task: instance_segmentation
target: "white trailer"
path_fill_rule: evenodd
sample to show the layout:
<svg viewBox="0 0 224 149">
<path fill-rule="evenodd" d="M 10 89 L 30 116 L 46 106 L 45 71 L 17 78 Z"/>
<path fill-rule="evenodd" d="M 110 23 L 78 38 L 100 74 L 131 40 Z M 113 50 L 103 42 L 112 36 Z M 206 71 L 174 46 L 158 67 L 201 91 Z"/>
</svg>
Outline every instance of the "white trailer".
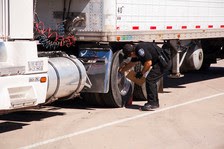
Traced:
<svg viewBox="0 0 224 149">
<path fill-rule="evenodd" d="M 37 68 L 34 68 L 34 75 L 47 75 L 47 79 L 48 89 L 42 92 L 45 98 L 36 103 L 51 102 L 59 98 L 66 97 L 71 98 L 81 93 L 87 101 L 109 107 L 121 107 L 124 101 L 132 97 L 134 88 L 132 83 L 122 75 L 117 72 L 118 68 L 123 62 L 123 54 L 121 50 L 124 44 L 132 42 L 137 43 L 141 41 L 146 42 L 155 42 L 161 45 L 168 44 L 172 54 L 172 62 L 171 77 L 180 77 L 182 72 L 190 70 L 196 70 L 209 68 L 210 64 L 216 62 L 217 58 L 224 58 L 223 48 L 224 44 L 224 0 L 143 0 L 139 1 L 135 0 L 36 0 L 32 1 L 20 0 L 19 2 L 15 0 L 2 0 L 0 5 L 3 9 L 0 13 L 0 33 L 2 41 L 0 47 L 8 47 L 5 45 L 21 42 L 21 39 L 26 41 L 26 46 L 35 42 L 29 41 L 32 39 L 33 15 L 34 17 L 34 39 L 39 39 L 39 44 L 34 48 L 27 48 L 26 52 L 35 52 L 27 55 L 35 55 L 35 58 L 28 57 L 24 58 L 17 56 L 13 63 L 7 59 L 14 59 L 14 57 L 4 53 L 11 51 L 11 46 L 7 48 L 0 48 L 1 66 L 1 73 L 5 71 L 8 63 L 12 65 L 27 70 L 31 59 L 35 61 L 32 65 L 43 68 L 36 73 Z M 0 79 L 5 80 L 9 77 L 20 77 L 24 76 L 30 78 L 31 73 L 25 71 L 21 74 L 13 73 L 9 73 L 6 75 L 1 75 Z M 0 85 L 0 92 L 6 92 L 3 98 L 10 103 L 9 98 L 5 98 L 6 95 L 10 97 L 8 89 L 13 85 L 4 86 Z M 141 96 L 140 92 L 145 91 L 144 87 L 141 88 L 137 87 L 137 98 Z M 33 87 L 35 94 L 39 93 L 38 88 Z M 23 59 L 25 64 L 15 63 Z M 47 61 L 49 61 L 48 68 L 44 69 Z M 21 50 L 16 45 L 14 50 Z M 9 103 L 5 108 L 12 108 Z M 74 70 L 67 73 L 66 70 Z M 21 82 L 18 86 L 24 86 Z M 11 55 L 16 55 L 14 51 Z M 27 83 L 32 85 L 32 81 Z M 72 57 L 67 55 L 76 55 Z"/>
</svg>

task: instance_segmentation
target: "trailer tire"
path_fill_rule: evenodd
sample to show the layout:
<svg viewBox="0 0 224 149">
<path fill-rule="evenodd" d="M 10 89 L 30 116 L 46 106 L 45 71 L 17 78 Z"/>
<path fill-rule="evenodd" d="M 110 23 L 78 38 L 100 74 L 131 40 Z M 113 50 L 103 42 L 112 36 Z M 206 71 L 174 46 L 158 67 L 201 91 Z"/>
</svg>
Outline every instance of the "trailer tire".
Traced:
<svg viewBox="0 0 224 149">
<path fill-rule="evenodd" d="M 106 107 L 116 108 L 123 107 L 132 97 L 133 92 L 134 88 L 133 83 L 129 80 L 122 74 L 119 73 L 118 70 L 120 66 L 123 61 L 123 54 L 121 50 L 115 53 L 114 53 L 113 57 L 111 70 L 110 83 L 109 92 L 105 94 L 100 94 L 101 101 L 105 104 Z M 122 78 L 122 83 L 118 81 L 120 78 L 121 76 Z M 121 83 L 122 84 L 124 85 L 122 87 Z"/>
<path fill-rule="evenodd" d="M 143 89 L 142 86 L 136 85 L 135 83 L 134 88 L 133 99 L 136 101 L 146 101 L 147 99 L 147 97 L 145 93 L 143 93 L 147 91 Z"/>
<path fill-rule="evenodd" d="M 146 101 L 147 99 L 147 93 L 145 83 L 141 86 L 139 86 L 135 84 L 134 87 L 133 100 L 138 101 Z M 158 80 L 157 85 L 157 89 L 158 93 L 163 93 L 163 76 L 162 78 Z"/>
<path fill-rule="evenodd" d="M 209 70 L 210 66 L 211 66 L 211 62 L 209 62 L 205 60 L 204 61 L 202 64 L 202 65 L 200 69 L 200 71 L 204 71 Z"/>
</svg>

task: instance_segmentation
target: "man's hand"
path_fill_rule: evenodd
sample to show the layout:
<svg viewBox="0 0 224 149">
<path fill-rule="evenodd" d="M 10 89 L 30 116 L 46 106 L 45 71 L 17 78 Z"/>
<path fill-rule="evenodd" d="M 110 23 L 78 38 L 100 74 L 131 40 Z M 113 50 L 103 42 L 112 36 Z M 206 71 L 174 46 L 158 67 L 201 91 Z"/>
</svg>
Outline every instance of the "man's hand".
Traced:
<svg viewBox="0 0 224 149">
<path fill-rule="evenodd" d="M 117 70 L 121 73 L 125 73 L 125 71 L 127 71 L 131 69 L 132 67 L 136 65 L 136 62 L 127 62 L 129 63 L 125 63 Z"/>
<path fill-rule="evenodd" d="M 139 79 L 143 77 L 143 76 L 142 72 L 137 72 L 135 76 L 135 77 Z"/>
</svg>

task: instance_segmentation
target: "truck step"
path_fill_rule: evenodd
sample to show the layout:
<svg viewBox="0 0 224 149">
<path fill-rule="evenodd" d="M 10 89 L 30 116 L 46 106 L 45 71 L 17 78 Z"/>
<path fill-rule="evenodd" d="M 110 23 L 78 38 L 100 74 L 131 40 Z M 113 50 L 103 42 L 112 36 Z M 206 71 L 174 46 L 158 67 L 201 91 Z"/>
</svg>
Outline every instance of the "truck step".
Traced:
<svg viewBox="0 0 224 149">
<path fill-rule="evenodd" d="M 32 86 L 20 86 L 22 87 L 9 88 L 8 91 L 9 95 L 12 108 L 20 108 L 30 106 L 34 106 L 36 104 L 37 100 L 37 99 L 36 95 Z"/>
<path fill-rule="evenodd" d="M 34 106 L 37 100 L 38 99 L 15 99 L 17 100 L 12 100 L 11 102 L 11 106 L 14 108 L 21 108 L 30 106 Z"/>
</svg>

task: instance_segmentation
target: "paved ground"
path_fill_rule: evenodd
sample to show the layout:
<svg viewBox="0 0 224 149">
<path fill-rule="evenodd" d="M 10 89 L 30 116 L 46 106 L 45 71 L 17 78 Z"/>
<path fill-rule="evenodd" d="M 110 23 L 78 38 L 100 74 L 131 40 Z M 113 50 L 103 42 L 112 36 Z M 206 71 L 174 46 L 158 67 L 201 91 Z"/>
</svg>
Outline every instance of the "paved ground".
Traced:
<svg viewBox="0 0 224 149">
<path fill-rule="evenodd" d="M 136 149 L 140 148 L 145 149 L 155 148 L 156 149 L 203 149 L 224 149 L 224 67 L 224 61 L 219 61 L 219 63 L 213 66 L 209 71 L 201 73 L 197 72 L 185 74 L 185 78 L 175 79 L 166 79 L 164 93 L 159 94 L 161 104 L 161 108 L 152 112 L 143 112 L 138 110 L 139 105 L 143 105 L 145 102 L 135 102 L 128 108 L 113 109 L 93 108 L 87 108 L 85 104 L 73 101 L 62 102 L 58 103 L 53 106 L 43 107 L 42 109 L 17 112 L 0 116 L 0 149 L 28 148 L 53 149 L 53 148 L 66 149 Z"/>
</svg>

